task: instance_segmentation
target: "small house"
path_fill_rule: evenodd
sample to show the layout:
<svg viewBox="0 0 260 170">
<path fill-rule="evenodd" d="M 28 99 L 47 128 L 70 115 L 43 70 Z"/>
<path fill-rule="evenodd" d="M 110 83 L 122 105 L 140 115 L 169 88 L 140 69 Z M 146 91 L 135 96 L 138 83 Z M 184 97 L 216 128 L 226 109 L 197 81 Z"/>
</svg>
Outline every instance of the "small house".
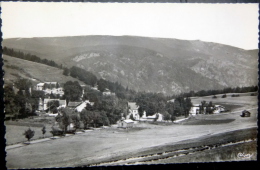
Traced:
<svg viewBox="0 0 260 170">
<path fill-rule="evenodd" d="M 193 105 L 190 110 L 190 114 L 194 116 L 197 114 L 199 114 L 200 104 L 193 104 Z"/>
<path fill-rule="evenodd" d="M 130 119 L 125 119 L 127 120 L 122 119 L 120 120 L 119 120 L 117 124 L 118 124 L 118 128 L 132 128 L 134 123 L 134 121 Z"/>
<path fill-rule="evenodd" d="M 157 113 L 151 116 L 147 116 L 147 120 L 150 121 L 154 121 L 157 116 L 157 120 L 155 121 L 163 121 L 163 115 L 159 113 Z"/>
<path fill-rule="evenodd" d="M 36 90 L 42 91 L 44 88 L 44 83 L 38 83 L 36 86 Z"/>
<path fill-rule="evenodd" d="M 220 105 L 215 105 L 213 113 L 220 113 L 225 111 L 225 107 Z"/>
<path fill-rule="evenodd" d="M 242 110 L 242 115 L 239 116 L 243 117 L 250 117 L 251 113 L 249 111 L 245 110 L 243 112 Z"/>
</svg>

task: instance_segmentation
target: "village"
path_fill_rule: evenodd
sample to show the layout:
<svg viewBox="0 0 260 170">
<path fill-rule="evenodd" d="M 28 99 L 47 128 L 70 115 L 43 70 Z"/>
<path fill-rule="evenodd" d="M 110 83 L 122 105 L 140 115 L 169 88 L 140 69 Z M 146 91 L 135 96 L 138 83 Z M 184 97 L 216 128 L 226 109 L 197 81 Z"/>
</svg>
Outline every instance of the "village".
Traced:
<svg viewBox="0 0 260 170">
<path fill-rule="evenodd" d="M 80 113 L 88 106 L 93 106 L 95 102 L 91 102 L 88 100 L 83 100 L 84 90 L 85 85 L 81 85 L 82 89 L 82 94 L 79 101 L 68 101 L 61 99 L 64 94 L 64 90 L 58 82 L 43 82 L 37 84 L 33 88 L 34 90 L 44 92 L 45 98 L 39 98 L 38 108 L 36 111 L 37 115 L 41 116 L 45 115 L 52 117 L 63 116 L 63 113 L 61 112 L 62 108 L 66 108 L 72 110 L 80 116 Z M 143 111 L 141 117 L 138 110 L 139 106 L 134 102 L 127 102 L 127 107 L 126 105 L 127 110 L 126 114 L 121 112 L 121 117 L 116 123 L 118 128 L 131 128 L 139 122 L 167 122 L 171 119 L 164 118 L 166 116 L 158 112 L 151 115 L 146 115 L 146 111 Z M 195 116 L 198 114 L 206 114 L 206 109 L 211 109 L 213 114 L 225 112 L 225 107 L 220 105 L 213 105 L 211 102 L 209 107 L 204 107 L 200 113 L 201 107 L 201 103 L 192 104 L 192 105 L 189 111 L 189 116 L 184 117 L 182 116 L 176 118 L 171 122 L 179 122 L 186 119 L 190 116 Z M 103 96 L 115 96 L 115 93 L 111 92 L 107 87 L 102 93 Z M 75 129 L 75 124 L 73 121 L 68 125 L 68 129 Z M 99 91 L 97 85 L 90 88 L 95 91 Z M 60 98 L 52 98 L 49 96 L 57 96 Z M 174 99 L 167 101 L 174 103 Z"/>
</svg>

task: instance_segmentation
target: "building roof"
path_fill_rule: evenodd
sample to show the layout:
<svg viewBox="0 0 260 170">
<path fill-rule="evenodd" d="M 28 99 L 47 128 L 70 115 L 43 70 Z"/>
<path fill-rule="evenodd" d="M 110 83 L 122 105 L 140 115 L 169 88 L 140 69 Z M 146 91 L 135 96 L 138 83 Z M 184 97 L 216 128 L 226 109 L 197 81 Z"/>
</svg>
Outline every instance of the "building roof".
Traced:
<svg viewBox="0 0 260 170">
<path fill-rule="evenodd" d="M 43 83 L 50 84 L 57 84 L 57 82 L 45 82 Z"/>
<path fill-rule="evenodd" d="M 59 100 L 60 105 L 66 105 L 66 100 Z"/>
<path fill-rule="evenodd" d="M 44 104 L 46 104 L 50 101 L 56 100 L 60 102 L 58 103 L 61 105 L 66 105 L 66 100 L 52 99 L 44 99 Z"/>
<path fill-rule="evenodd" d="M 69 102 L 68 105 L 68 107 L 76 107 L 82 103 L 83 102 Z"/>
<path fill-rule="evenodd" d="M 128 120 L 122 120 L 126 123 L 134 123 L 134 121 L 130 119 L 126 119 Z"/>
<path fill-rule="evenodd" d="M 128 102 L 128 106 L 129 106 L 131 110 L 136 110 L 140 107 L 138 106 L 137 106 L 135 102 Z"/>
<path fill-rule="evenodd" d="M 38 83 L 37 86 L 44 86 L 44 83 Z"/>
</svg>

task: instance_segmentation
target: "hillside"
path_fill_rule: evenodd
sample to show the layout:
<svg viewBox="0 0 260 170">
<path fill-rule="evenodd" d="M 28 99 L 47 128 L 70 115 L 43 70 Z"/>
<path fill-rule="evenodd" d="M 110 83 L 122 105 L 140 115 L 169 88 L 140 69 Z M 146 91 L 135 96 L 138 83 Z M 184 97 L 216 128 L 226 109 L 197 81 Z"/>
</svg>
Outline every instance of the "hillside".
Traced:
<svg viewBox="0 0 260 170">
<path fill-rule="evenodd" d="M 257 59 L 258 50 L 250 50 L 248 51 L 225 45 L 199 41 L 189 41 L 173 39 L 153 38 L 125 36 L 79 36 L 75 37 L 32 38 L 25 38 L 7 39 L 3 41 L 3 46 L 28 53 L 34 54 L 42 58 L 50 59 L 60 64 L 70 67 L 74 65 L 78 66 L 94 73 L 97 77 L 112 81 L 118 81 L 124 86 L 139 91 L 163 92 L 170 95 L 182 92 L 213 89 L 221 89 L 225 87 L 248 86 L 257 85 Z"/>
<path fill-rule="evenodd" d="M 55 81 L 60 83 L 64 83 L 67 81 L 78 81 L 78 80 L 69 76 L 65 76 L 62 74 L 63 70 L 56 68 L 33 62 L 16 58 L 11 57 L 6 55 L 3 55 L 4 64 L 3 69 L 5 71 L 4 80 L 6 84 L 12 83 L 16 81 L 16 80 L 20 78 L 24 78 L 32 80 L 33 84 L 39 83 L 40 82 L 51 81 Z M 81 85 L 85 85 L 84 83 L 79 81 Z"/>
</svg>

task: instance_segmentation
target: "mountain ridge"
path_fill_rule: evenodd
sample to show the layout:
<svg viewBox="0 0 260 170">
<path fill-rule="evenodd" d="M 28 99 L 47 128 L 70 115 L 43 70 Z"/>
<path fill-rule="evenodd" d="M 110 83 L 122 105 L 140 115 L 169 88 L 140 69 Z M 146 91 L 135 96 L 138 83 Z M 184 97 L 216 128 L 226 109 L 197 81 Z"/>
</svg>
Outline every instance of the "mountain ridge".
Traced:
<svg viewBox="0 0 260 170">
<path fill-rule="evenodd" d="M 50 59 L 67 67 L 77 66 L 92 72 L 98 77 L 111 81 L 117 81 L 124 86 L 137 91 L 160 92 L 167 94 L 176 94 L 182 92 L 215 89 L 219 89 L 229 87 L 257 85 L 257 57 L 258 50 L 245 50 L 238 48 L 221 44 L 192 40 L 193 41 L 185 40 L 145 37 L 121 36 L 77 36 L 75 37 L 53 37 L 41 38 L 11 39 L 4 40 L 2 45 L 19 50 L 36 55 L 42 58 Z"/>
</svg>

